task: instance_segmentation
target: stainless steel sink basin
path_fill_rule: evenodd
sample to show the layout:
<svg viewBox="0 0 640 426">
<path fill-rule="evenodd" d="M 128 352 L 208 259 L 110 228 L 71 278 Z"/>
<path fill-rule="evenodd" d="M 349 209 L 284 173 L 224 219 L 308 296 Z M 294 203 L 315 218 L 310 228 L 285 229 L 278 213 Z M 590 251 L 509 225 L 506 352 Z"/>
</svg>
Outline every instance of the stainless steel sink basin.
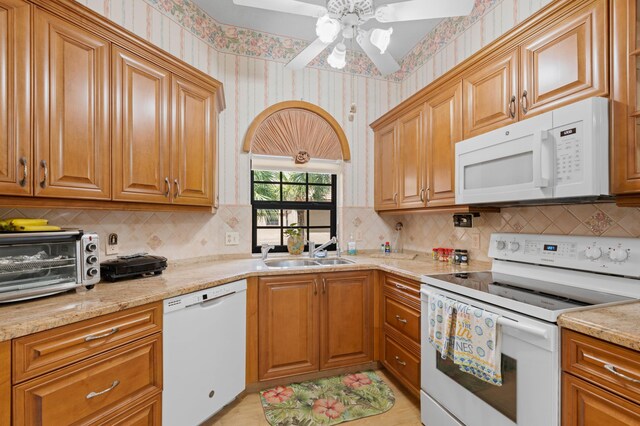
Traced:
<svg viewBox="0 0 640 426">
<path fill-rule="evenodd" d="M 310 259 L 306 260 L 302 259 L 273 259 L 271 260 L 266 260 L 265 263 L 268 267 L 277 268 L 289 268 L 296 267 L 315 266 L 320 265 L 314 261 Z"/>
<path fill-rule="evenodd" d="M 313 266 L 353 264 L 355 261 L 339 258 L 317 258 L 315 259 L 269 259 L 264 262 L 267 267 L 272 268 L 284 268 L 307 267 Z"/>
<path fill-rule="evenodd" d="M 351 264 L 355 263 L 354 261 L 346 259 L 338 258 L 319 258 L 314 260 L 321 265 L 338 265 Z"/>
</svg>

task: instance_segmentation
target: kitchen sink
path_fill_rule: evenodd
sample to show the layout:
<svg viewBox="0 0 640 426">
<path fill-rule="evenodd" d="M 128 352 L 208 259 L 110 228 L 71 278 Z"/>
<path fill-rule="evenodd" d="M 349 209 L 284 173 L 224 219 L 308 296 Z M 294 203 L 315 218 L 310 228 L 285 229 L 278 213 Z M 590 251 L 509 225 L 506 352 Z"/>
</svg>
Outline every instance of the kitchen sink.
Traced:
<svg viewBox="0 0 640 426">
<path fill-rule="evenodd" d="M 321 265 L 338 265 L 351 264 L 355 263 L 354 261 L 346 259 L 338 258 L 319 258 L 314 261 Z"/>
<path fill-rule="evenodd" d="M 271 259 L 264 262 L 267 267 L 272 268 L 284 268 L 307 267 L 312 266 L 335 265 L 353 264 L 355 261 L 339 258 L 318 258 L 314 259 Z"/>
</svg>

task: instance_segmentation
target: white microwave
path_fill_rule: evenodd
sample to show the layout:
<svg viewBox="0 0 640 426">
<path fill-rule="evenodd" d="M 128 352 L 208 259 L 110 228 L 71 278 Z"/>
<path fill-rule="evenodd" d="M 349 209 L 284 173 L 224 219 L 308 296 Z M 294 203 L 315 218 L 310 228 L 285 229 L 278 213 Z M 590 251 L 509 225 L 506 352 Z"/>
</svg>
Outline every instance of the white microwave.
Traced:
<svg viewBox="0 0 640 426">
<path fill-rule="evenodd" d="M 609 138 L 608 99 L 593 97 L 457 143 L 455 147 L 455 204 L 517 203 L 524 202 L 552 202 L 564 199 L 595 199 L 609 195 Z"/>
</svg>

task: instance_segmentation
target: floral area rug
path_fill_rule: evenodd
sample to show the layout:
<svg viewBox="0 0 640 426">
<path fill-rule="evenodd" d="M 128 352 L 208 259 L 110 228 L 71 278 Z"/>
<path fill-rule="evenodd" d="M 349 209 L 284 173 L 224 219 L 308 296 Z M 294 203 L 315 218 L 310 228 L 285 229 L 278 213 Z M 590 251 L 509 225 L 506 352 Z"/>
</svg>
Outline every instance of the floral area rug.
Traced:
<svg viewBox="0 0 640 426">
<path fill-rule="evenodd" d="M 268 422 L 273 426 L 298 426 L 333 425 L 370 416 L 381 414 L 391 409 L 395 402 L 394 394 L 384 381 L 372 370 L 360 373 L 343 375 L 277 387 L 265 390 L 260 393 L 262 405 Z"/>
</svg>

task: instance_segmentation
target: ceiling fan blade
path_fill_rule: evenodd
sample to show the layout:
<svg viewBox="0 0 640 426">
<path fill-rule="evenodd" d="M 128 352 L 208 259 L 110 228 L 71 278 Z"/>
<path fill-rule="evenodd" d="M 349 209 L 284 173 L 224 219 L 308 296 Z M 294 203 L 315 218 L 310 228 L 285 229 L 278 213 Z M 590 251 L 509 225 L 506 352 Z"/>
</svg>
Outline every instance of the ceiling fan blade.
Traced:
<svg viewBox="0 0 640 426">
<path fill-rule="evenodd" d="M 450 0 L 446 1 L 438 0 L 409 0 L 407 1 L 383 5 L 377 8 L 375 12 L 375 16 L 378 21 L 383 23 L 392 22 L 418 20 L 441 18 L 455 16 L 461 16 L 470 14 L 476 1 L 472 0 Z"/>
<path fill-rule="evenodd" d="M 276 11 L 307 16 L 315 17 L 317 18 L 324 15 L 328 12 L 325 7 L 296 0 L 271 0 L 267 1 L 263 0 L 233 0 L 233 3 L 237 5 L 258 8 L 267 10 Z"/>
<path fill-rule="evenodd" d="M 370 31 L 359 33 L 357 38 L 357 42 L 375 65 L 383 76 L 394 73 L 400 69 L 400 65 L 396 61 L 389 52 L 381 54 L 379 49 L 370 42 Z"/>
<path fill-rule="evenodd" d="M 324 50 L 328 46 L 332 43 L 324 43 L 318 38 L 303 50 L 295 57 L 288 63 L 286 64 L 285 68 L 292 70 L 298 70 L 303 68 Z"/>
</svg>

